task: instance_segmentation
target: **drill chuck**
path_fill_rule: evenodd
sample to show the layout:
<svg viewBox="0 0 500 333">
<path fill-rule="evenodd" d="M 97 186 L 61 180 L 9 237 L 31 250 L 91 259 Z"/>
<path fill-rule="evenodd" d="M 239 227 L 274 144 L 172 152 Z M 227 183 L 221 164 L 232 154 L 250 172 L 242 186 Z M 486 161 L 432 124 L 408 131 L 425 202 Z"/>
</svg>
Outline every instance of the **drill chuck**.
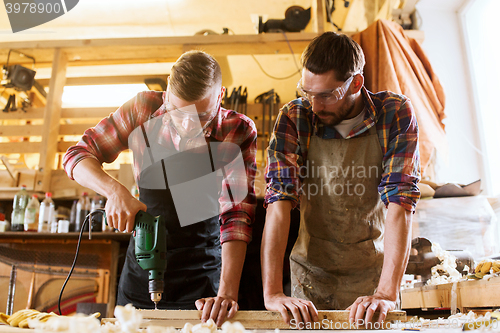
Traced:
<svg viewBox="0 0 500 333">
<path fill-rule="evenodd" d="M 151 298 L 151 299 L 156 305 L 162 298 L 162 294 L 164 290 L 164 283 L 163 279 L 152 279 L 154 280 L 149 280 L 149 291 Z"/>
</svg>

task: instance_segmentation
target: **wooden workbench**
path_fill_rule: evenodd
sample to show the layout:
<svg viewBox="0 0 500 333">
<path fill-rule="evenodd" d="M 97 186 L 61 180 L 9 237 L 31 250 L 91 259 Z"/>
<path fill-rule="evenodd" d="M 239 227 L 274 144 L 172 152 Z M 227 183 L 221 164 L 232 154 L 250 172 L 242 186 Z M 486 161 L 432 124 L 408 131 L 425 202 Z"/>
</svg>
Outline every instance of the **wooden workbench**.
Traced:
<svg viewBox="0 0 500 333">
<path fill-rule="evenodd" d="M 437 285 L 432 285 L 415 288 L 407 289 L 401 291 L 401 301 L 402 309 L 418 309 L 431 310 L 437 308 L 450 308 L 454 306 L 464 314 L 471 310 L 479 308 L 488 309 L 496 308 L 500 307 L 500 277 L 495 277 L 488 280 L 470 280 Z"/>
</svg>

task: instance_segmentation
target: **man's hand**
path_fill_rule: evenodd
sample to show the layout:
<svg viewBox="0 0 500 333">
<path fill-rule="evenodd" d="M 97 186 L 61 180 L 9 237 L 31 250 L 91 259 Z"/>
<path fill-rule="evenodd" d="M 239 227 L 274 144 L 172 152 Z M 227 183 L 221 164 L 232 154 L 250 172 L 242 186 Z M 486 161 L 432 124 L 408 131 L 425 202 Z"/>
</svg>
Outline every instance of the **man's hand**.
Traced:
<svg viewBox="0 0 500 333">
<path fill-rule="evenodd" d="M 112 227 L 121 231 L 131 232 L 135 225 L 135 216 L 140 210 L 145 211 L 147 210 L 147 206 L 132 196 L 132 194 L 123 187 L 108 197 L 105 208 L 107 221 L 108 226 Z"/>
<path fill-rule="evenodd" d="M 354 303 L 346 309 L 350 310 L 349 319 L 350 323 L 357 323 L 362 321 L 364 316 L 364 324 L 371 323 L 374 314 L 378 309 L 379 313 L 378 323 L 384 322 L 388 312 L 395 309 L 395 301 L 393 301 L 383 295 L 375 293 L 373 296 L 364 296 L 358 297 Z"/>
<path fill-rule="evenodd" d="M 196 308 L 202 312 L 201 321 L 205 322 L 209 319 L 213 319 L 219 328 L 223 323 L 226 318 L 226 314 L 228 319 L 233 318 L 238 310 L 238 306 L 237 301 L 228 296 L 216 296 L 218 297 L 213 297 L 198 299 L 195 303 Z"/>
<path fill-rule="evenodd" d="M 266 295 L 264 298 L 265 306 L 267 310 L 274 311 L 279 311 L 287 324 L 290 324 L 290 317 L 288 312 L 289 310 L 292 314 L 295 321 L 296 325 L 302 322 L 304 323 L 309 322 L 318 321 L 318 313 L 316 308 L 312 302 L 296 298 L 289 297 L 282 293 L 276 293 L 278 294 Z"/>
<path fill-rule="evenodd" d="M 134 198 L 127 188 L 103 170 L 100 162 L 93 158 L 84 158 L 73 168 L 73 178 L 81 185 L 91 189 L 105 196 L 107 200 L 105 208 L 106 214 L 106 218 L 108 226 L 123 231 L 131 232 L 135 224 L 135 216 L 140 210 L 147 211 L 147 206 Z"/>
</svg>

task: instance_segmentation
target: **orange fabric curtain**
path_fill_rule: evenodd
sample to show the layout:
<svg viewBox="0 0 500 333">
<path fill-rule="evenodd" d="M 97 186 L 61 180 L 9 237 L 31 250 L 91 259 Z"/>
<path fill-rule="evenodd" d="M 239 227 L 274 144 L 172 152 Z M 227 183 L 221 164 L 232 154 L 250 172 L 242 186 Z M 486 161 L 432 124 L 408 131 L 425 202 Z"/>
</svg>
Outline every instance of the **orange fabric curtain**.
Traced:
<svg viewBox="0 0 500 333">
<path fill-rule="evenodd" d="M 379 19 L 363 31 L 355 34 L 351 37 L 361 46 L 365 54 L 366 64 L 364 69 L 365 85 L 370 91 L 375 92 L 387 90 L 404 95 L 410 98 L 416 114 L 420 134 L 419 141 L 422 170 L 422 175 L 430 162 L 435 149 L 447 155 L 447 143 L 442 120 L 446 117 L 444 111 L 445 97 L 443 89 L 436 75 L 433 71 L 429 60 L 419 43 L 414 39 L 406 36 L 401 26 L 394 22 Z"/>
</svg>

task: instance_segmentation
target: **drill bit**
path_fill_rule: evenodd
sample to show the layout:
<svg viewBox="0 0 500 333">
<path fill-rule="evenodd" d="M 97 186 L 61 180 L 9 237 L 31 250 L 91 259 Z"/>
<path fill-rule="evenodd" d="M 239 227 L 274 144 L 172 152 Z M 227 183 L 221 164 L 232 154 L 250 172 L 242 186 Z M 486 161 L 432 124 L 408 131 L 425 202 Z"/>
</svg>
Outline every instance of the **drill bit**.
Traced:
<svg viewBox="0 0 500 333">
<path fill-rule="evenodd" d="M 154 302 L 155 306 L 155 310 L 158 310 L 157 305 L 158 302 Z"/>
</svg>

